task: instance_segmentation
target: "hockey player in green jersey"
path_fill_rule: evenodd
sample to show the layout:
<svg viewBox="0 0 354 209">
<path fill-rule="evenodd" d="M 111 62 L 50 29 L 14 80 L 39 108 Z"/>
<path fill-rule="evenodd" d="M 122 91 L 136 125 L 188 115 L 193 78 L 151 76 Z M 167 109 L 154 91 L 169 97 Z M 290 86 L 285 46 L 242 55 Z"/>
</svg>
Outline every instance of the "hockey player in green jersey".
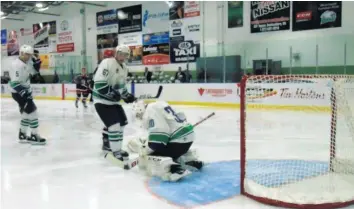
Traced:
<svg viewBox="0 0 354 209">
<path fill-rule="evenodd" d="M 140 127 L 147 131 L 147 136 L 143 136 L 128 142 L 128 148 L 133 152 L 137 152 L 140 154 L 139 167 L 147 170 L 150 175 L 161 177 L 163 180 L 172 181 L 176 181 L 190 174 L 190 170 L 199 170 L 203 167 L 203 162 L 197 160 L 196 156 L 190 149 L 190 148 L 195 138 L 194 127 L 187 121 L 184 113 L 173 108 L 167 103 L 163 101 L 154 102 L 147 105 L 142 101 L 133 104 L 133 113 L 135 118 L 142 123 Z"/>
</svg>

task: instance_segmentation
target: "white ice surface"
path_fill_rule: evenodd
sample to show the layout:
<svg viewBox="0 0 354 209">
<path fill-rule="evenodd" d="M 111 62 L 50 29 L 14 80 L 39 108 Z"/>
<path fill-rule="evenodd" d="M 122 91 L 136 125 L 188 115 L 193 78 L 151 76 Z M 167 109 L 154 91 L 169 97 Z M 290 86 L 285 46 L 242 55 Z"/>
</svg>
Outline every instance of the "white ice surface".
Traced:
<svg viewBox="0 0 354 209">
<path fill-rule="evenodd" d="M 77 110 L 74 106 L 73 101 L 35 101 L 39 111 L 40 133 L 48 139 L 48 145 L 44 147 L 31 147 L 30 145 L 18 144 L 17 139 L 20 119 L 17 105 L 12 99 L 2 99 L 1 106 L 1 209 L 120 209 L 170 209 L 179 208 L 151 195 L 147 190 L 145 184 L 147 179 L 136 169 L 125 171 L 111 165 L 102 158 L 101 151 L 101 122 L 96 114 L 92 105 L 86 110 L 81 107 Z M 198 140 L 194 146 L 198 151 L 201 159 L 208 162 L 239 159 L 239 111 L 191 107 L 177 107 L 183 109 L 191 122 L 197 121 L 214 110 L 217 115 L 199 126 L 196 131 Z M 196 207 L 207 209 L 213 208 L 226 209 L 245 208 L 249 209 L 270 208 L 275 208 L 263 205 L 242 196 L 232 198 L 204 206 Z M 257 135 L 264 134 L 256 129 L 251 143 L 258 149 L 260 157 L 268 154 L 270 149 L 265 149 L 269 144 L 260 138 L 257 141 Z M 290 138 L 286 138 L 289 142 L 289 149 L 275 155 L 283 156 L 298 143 Z M 134 126 L 130 125 L 125 129 L 125 136 L 129 137 L 133 136 L 135 131 Z M 269 125 L 273 128 L 279 128 L 275 118 L 269 117 Z M 285 113 L 293 119 L 297 116 L 293 113 Z M 125 106 L 128 117 L 130 114 L 130 106 Z M 300 125 L 304 128 L 304 119 Z M 312 152 L 309 148 L 303 152 Z M 325 152 L 317 154 L 322 157 Z"/>
</svg>

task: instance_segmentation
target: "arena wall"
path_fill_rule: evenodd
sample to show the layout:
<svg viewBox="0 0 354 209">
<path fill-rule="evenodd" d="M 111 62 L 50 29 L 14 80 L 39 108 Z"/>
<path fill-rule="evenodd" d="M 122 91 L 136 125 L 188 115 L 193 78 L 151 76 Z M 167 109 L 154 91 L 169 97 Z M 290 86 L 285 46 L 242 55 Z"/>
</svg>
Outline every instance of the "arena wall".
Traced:
<svg viewBox="0 0 354 209">
<path fill-rule="evenodd" d="M 271 84 L 256 84 L 248 85 L 246 91 L 248 108 L 259 109 L 289 110 L 312 111 L 330 111 L 330 98 L 331 88 L 325 84 L 301 83 L 295 84 L 277 83 Z M 202 106 L 220 108 L 240 108 L 240 91 L 239 84 L 235 83 L 227 84 L 129 84 L 128 88 L 136 97 L 148 101 L 153 101 L 152 97 L 155 96 L 160 85 L 164 87 L 159 99 L 167 101 L 173 105 L 185 105 Z M 32 86 L 33 95 L 35 99 L 52 100 L 74 100 L 76 96 L 76 88 L 75 84 L 36 84 Z M 1 98 L 11 98 L 11 93 L 7 84 L 1 84 Z"/>
</svg>

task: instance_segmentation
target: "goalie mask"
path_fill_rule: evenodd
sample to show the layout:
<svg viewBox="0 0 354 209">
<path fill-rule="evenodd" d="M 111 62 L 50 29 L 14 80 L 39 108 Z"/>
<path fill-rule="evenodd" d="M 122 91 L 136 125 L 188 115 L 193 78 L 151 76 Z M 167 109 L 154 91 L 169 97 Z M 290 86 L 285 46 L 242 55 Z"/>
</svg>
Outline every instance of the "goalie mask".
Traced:
<svg viewBox="0 0 354 209">
<path fill-rule="evenodd" d="M 139 101 L 135 103 L 134 102 L 132 110 L 135 118 L 139 120 L 142 120 L 144 114 L 146 109 L 146 105 L 145 105 L 144 101 Z"/>
</svg>

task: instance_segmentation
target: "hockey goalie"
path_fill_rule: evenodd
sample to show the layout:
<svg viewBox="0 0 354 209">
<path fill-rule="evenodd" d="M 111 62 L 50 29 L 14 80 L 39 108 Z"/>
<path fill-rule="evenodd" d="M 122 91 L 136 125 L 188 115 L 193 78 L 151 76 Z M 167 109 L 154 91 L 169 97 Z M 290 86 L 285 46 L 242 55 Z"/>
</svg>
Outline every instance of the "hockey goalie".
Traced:
<svg viewBox="0 0 354 209">
<path fill-rule="evenodd" d="M 134 103 L 132 109 L 135 122 L 146 132 L 141 136 L 135 139 L 130 140 L 127 145 L 129 150 L 132 152 L 139 153 L 139 168 L 145 170 L 148 175 L 160 177 L 163 181 L 176 181 L 192 173 L 192 171 L 197 171 L 202 169 L 204 163 L 197 159 L 195 152 L 191 151 L 190 148 L 195 138 L 194 127 L 187 121 L 184 113 L 176 110 L 163 101 L 157 101 L 146 105 L 143 101 L 139 101 Z"/>
</svg>

